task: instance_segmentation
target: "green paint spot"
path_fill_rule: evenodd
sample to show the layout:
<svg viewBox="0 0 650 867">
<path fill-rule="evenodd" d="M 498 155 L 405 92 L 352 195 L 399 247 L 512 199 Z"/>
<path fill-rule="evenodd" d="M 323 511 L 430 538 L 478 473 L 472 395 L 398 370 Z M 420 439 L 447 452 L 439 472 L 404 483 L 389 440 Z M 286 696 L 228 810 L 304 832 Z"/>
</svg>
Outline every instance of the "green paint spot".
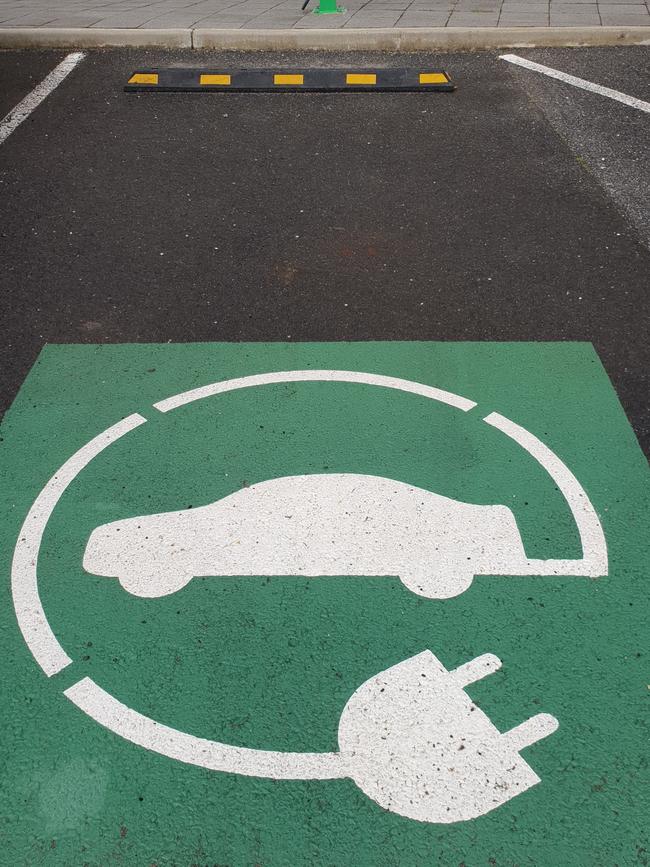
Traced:
<svg viewBox="0 0 650 867">
<path fill-rule="evenodd" d="M 52 628 L 74 664 L 49 681 L 34 662 L 17 627 L 7 583 L 0 621 L 5 667 L 3 690 L 5 762 L 1 814 L 5 863 L 304 865 L 603 865 L 640 863 L 649 788 L 643 789 L 645 728 L 640 706 L 647 696 L 642 619 L 646 595 L 648 471 L 624 414 L 592 347 L 579 344 L 360 344 L 50 346 L 44 350 L 3 423 L 1 546 L 5 576 L 22 522 L 35 497 L 64 461 L 93 436 L 135 411 L 149 420 L 104 451 L 79 475 L 61 498 L 44 534 L 38 568 L 41 598 Z M 261 480 L 295 474 L 347 472 L 386 476 L 471 504 L 506 504 L 514 513 L 529 558 L 578 558 L 581 542 L 566 502 L 544 470 L 521 448 L 482 420 L 494 410 L 520 424 L 551 447 L 583 484 L 603 524 L 609 551 L 609 575 L 602 579 L 479 576 L 466 593 L 449 600 L 428 600 L 410 593 L 397 579 L 243 577 L 195 579 L 179 593 L 155 600 L 132 597 L 115 580 L 89 575 L 81 564 L 91 530 L 108 521 L 205 505 Z M 87 675 L 124 703 L 168 726 L 230 744 L 265 750 L 336 751 L 338 718 L 351 693 L 371 676 L 429 647 L 450 669 L 488 651 L 503 659 L 503 669 L 466 690 L 502 732 L 542 710 L 559 718 L 560 730 L 523 753 L 543 782 L 492 813 L 466 823 L 428 826 L 382 810 L 350 781 L 283 782 L 209 772 L 146 751 L 97 726 L 62 695 L 63 689 Z M 306 368 L 368 371 L 435 385 L 479 402 L 469 413 L 402 392 L 342 383 L 282 383 L 219 395 L 161 415 L 151 403 L 206 383 L 261 372 Z"/>
<path fill-rule="evenodd" d="M 319 0 L 319 4 L 314 10 L 313 14 L 319 15 L 326 14 L 341 14 L 347 11 L 344 7 L 338 5 L 337 0 Z"/>
</svg>

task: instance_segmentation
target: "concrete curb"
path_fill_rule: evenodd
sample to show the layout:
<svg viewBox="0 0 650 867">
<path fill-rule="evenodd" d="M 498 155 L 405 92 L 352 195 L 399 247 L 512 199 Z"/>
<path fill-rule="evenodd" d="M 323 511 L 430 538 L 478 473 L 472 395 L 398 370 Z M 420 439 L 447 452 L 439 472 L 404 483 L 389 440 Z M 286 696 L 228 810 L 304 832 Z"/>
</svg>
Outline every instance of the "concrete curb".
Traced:
<svg viewBox="0 0 650 867">
<path fill-rule="evenodd" d="M 650 45 L 650 27 L 597 27 L 534 27 L 488 28 L 295 29 L 282 30 L 210 29 L 166 29 L 162 30 L 132 29 L 56 28 L 0 28 L 0 48 L 71 48 L 142 47 L 247 50 L 331 50 L 342 51 L 365 50 L 409 51 L 430 50 L 465 51 L 533 47 L 563 47 L 630 45 Z"/>
<path fill-rule="evenodd" d="M 317 30 L 313 29 L 271 30 L 217 30 L 197 29 L 193 31 L 193 48 L 227 48 L 243 50 L 285 50 L 294 49 L 414 51 L 435 49 L 440 50 L 471 50 L 531 47 L 540 46 L 574 46 L 650 44 L 650 27 L 561 27 L 523 28 L 443 28 L 339 29 Z"/>
</svg>

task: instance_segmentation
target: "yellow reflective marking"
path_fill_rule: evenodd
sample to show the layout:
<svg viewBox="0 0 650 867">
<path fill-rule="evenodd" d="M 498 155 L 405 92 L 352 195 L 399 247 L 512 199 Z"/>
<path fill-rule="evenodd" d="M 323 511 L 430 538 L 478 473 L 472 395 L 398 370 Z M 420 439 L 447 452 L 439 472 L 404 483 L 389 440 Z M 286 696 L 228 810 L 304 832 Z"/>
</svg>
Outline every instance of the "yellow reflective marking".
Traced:
<svg viewBox="0 0 650 867">
<path fill-rule="evenodd" d="M 128 81 L 129 84 L 145 84 L 158 85 L 158 74 L 148 73 L 135 73 Z"/>
<path fill-rule="evenodd" d="M 427 84 L 448 83 L 448 77 L 443 73 L 420 73 L 419 78 L 419 84 Z"/>
<path fill-rule="evenodd" d="M 377 78 L 376 74 L 360 74 L 348 73 L 346 76 L 346 84 L 351 85 L 375 85 Z"/>
<path fill-rule="evenodd" d="M 304 85 L 304 76 L 301 74 L 274 74 L 274 85 Z"/>
<path fill-rule="evenodd" d="M 228 74 L 200 74 L 200 85 L 231 85 L 231 76 Z"/>
</svg>

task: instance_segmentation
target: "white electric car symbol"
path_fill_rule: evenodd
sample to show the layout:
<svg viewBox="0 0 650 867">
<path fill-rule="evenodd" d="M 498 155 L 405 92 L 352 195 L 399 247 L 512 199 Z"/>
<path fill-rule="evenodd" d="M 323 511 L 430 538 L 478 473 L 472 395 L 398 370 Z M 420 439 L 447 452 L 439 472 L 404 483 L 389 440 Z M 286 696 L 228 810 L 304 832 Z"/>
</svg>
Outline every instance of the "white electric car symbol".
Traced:
<svg viewBox="0 0 650 867">
<path fill-rule="evenodd" d="M 519 575 L 528 562 L 511 509 L 501 505 L 472 505 L 456 501 L 411 485 L 378 476 L 351 474 L 318 474 L 278 478 L 258 483 L 203 507 L 126 519 L 102 525 L 93 532 L 87 544 L 83 564 L 88 573 L 118 578 L 125 589 L 141 597 L 157 597 L 179 590 L 195 576 L 397 576 L 412 591 L 428 598 L 449 598 L 466 591 L 476 574 Z"/>
<path fill-rule="evenodd" d="M 527 559 L 513 513 L 504 505 L 470 505 L 404 483 L 369 475 L 341 474 L 293 476 L 264 481 L 198 508 L 115 521 L 94 529 L 86 546 L 83 566 L 91 573 L 118 579 L 128 591 L 148 598 L 177 591 L 195 576 L 297 575 L 302 576 L 397 576 L 416 593 L 436 599 L 459 595 L 477 575 L 496 575 L 600 577 L 608 572 L 607 544 L 598 516 L 585 490 L 559 456 L 527 430 L 494 411 L 482 420 L 523 448 L 549 476 L 571 511 L 583 551 L 579 559 Z M 174 729 L 123 704 L 89 677 L 83 677 L 63 692 L 86 715 L 125 739 L 169 758 L 214 771 L 279 780 L 320 780 L 350 778 L 372 799 L 389 811 L 423 822 L 450 823 L 482 816 L 540 782 L 519 752 L 557 729 L 556 717 L 541 713 L 502 733 L 465 693 L 465 687 L 496 670 L 502 663 L 493 654 L 485 654 L 449 670 L 428 650 L 379 672 L 350 696 L 339 720 L 338 751 L 325 753 L 276 751 L 231 745 Z M 12 568 L 12 592 L 20 629 L 38 664 L 49 677 L 73 663 L 49 625 L 38 591 L 37 562 L 42 539 L 53 510 L 73 479 L 103 450 L 148 420 L 135 412 L 94 437 L 67 460 L 38 495 L 19 533 Z M 288 382 L 341 382 L 402 391 L 468 411 L 477 405 L 466 398 L 420 383 L 364 372 L 309 369 L 266 373 L 211 383 L 153 404 L 163 414 L 189 403 L 226 392 Z"/>
</svg>

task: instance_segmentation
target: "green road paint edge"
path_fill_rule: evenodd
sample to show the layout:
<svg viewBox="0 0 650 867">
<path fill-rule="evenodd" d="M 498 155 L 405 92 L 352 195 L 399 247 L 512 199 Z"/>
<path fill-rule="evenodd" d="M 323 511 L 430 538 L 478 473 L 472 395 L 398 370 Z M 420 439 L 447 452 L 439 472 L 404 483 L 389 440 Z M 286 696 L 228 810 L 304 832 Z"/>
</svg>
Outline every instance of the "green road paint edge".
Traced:
<svg viewBox="0 0 650 867">
<path fill-rule="evenodd" d="M 644 723 L 640 704 L 647 695 L 642 625 L 647 583 L 648 468 L 595 351 L 586 344 L 431 344 L 415 343 L 50 346 L 43 351 L 2 425 L 3 506 L 0 527 L 3 571 L 30 503 L 57 468 L 92 436 L 136 412 L 148 418 L 80 476 L 57 507 L 44 536 L 42 601 L 76 669 L 46 680 L 23 643 L 7 597 L 0 613 L 6 676 L 2 682 L 6 758 L 2 808 L 7 863 L 195 863 L 323 865 L 534 864 L 583 866 L 642 863 L 647 791 L 643 786 Z M 432 604 L 386 582 L 370 582 L 349 595 L 349 580 L 317 585 L 281 579 L 258 585 L 201 583 L 155 607 L 119 592 L 113 582 L 82 573 L 75 558 L 89 528 L 112 518 L 199 503 L 205 474 L 216 486 L 210 496 L 251 483 L 284 448 L 291 469 L 328 447 L 314 471 L 348 465 L 372 470 L 378 442 L 396 477 L 415 473 L 418 454 L 438 477 L 449 459 L 464 480 L 450 495 L 489 503 L 490 490 L 476 488 L 476 466 L 502 441 L 481 420 L 498 411 L 542 437 L 584 484 L 603 521 L 611 556 L 611 573 L 604 579 L 480 579 L 458 599 Z M 60 694 L 84 674 L 163 721 L 246 746 L 327 751 L 335 738 L 337 716 L 355 684 L 430 644 L 449 668 L 489 650 L 504 660 L 502 671 L 471 687 L 470 694 L 503 731 L 541 710 L 557 714 L 560 730 L 524 753 L 542 782 L 504 807 L 473 822 L 434 827 L 385 812 L 347 781 L 275 782 L 207 772 L 144 751 L 100 728 Z M 363 370 L 424 382 L 479 401 L 467 414 L 442 406 L 432 417 L 408 396 L 389 401 L 350 390 L 340 406 L 331 386 L 332 419 L 314 415 L 310 387 L 282 386 L 255 397 L 262 418 L 235 392 L 158 414 L 152 405 L 180 392 L 247 374 L 309 367 Z M 544 524 L 547 552 L 560 544 L 573 551 L 576 543 L 561 509 Z M 532 541 L 540 504 L 523 502 L 526 484 L 512 501 L 529 545 Z M 192 718 L 170 695 L 163 707 L 154 706 L 171 684 L 192 710 L 192 682 L 207 699 Z M 246 667 L 250 648 L 281 661 L 256 679 Z M 529 469 L 509 447 L 489 484 L 519 468 Z M 167 658 L 164 638 L 182 623 L 175 655 Z M 351 419 L 370 426 L 343 438 Z M 218 642 L 205 615 L 220 618 Z M 547 505 L 560 502 L 547 484 Z M 200 662 L 210 659 L 209 670 L 199 677 Z M 473 437 L 485 427 L 489 443 Z M 211 431 L 213 446 L 199 432 Z"/>
</svg>

